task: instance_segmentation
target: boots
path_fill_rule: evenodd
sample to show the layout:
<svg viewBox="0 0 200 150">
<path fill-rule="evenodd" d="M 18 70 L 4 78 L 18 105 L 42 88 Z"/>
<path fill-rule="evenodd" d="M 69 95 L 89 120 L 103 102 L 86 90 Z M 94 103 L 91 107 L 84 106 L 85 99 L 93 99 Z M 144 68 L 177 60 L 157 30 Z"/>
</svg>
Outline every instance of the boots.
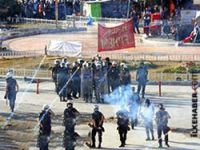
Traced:
<svg viewBox="0 0 200 150">
<path fill-rule="evenodd" d="M 162 143 L 159 143 L 159 147 L 157 148 L 162 148 Z"/>
<path fill-rule="evenodd" d="M 121 141 L 121 145 L 118 147 L 125 147 L 125 141 Z"/>
<path fill-rule="evenodd" d="M 101 141 L 98 146 L 98 148 L 101 148 Z"/>
<path fill-rule="evenodd" d="M 95 143 L 92 143 L 91 148 L 95 148 L 96 147 Z"/>
</svg>

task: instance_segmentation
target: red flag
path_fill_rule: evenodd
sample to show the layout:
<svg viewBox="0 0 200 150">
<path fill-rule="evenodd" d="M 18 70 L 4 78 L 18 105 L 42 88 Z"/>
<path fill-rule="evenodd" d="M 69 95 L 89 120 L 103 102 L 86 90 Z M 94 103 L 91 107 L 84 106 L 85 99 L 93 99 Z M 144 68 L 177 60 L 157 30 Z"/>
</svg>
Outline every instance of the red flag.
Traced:
<svg viewBox="0 0 200 150">
<path fill-rule="evenodd" d="M 98 52 L 106 51 L 110 51 L 123 49 L 128 48 L 135 47 L 135 41 L 133 29 L 133 23 L 132 19 L 123 24 L 115 27 L 108 28 L 99 24 L 98 27 Z"/>
</svg>

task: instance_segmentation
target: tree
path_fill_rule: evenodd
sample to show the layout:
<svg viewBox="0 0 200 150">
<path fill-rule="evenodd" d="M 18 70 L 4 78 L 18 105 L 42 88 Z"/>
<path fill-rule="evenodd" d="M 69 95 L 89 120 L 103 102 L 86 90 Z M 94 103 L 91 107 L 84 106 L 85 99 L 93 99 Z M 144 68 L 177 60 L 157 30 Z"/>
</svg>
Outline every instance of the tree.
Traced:
<svg viewBox="0 0 200 150">
<path fill-rule="evenodd" d="M 0 19 L 4 19 L 10 16 L 12 17 L 16 15 L 19 15 L 21 12 L 21 3 L 19 1 L 15 0 L 0 0 Z"/>
</svg>

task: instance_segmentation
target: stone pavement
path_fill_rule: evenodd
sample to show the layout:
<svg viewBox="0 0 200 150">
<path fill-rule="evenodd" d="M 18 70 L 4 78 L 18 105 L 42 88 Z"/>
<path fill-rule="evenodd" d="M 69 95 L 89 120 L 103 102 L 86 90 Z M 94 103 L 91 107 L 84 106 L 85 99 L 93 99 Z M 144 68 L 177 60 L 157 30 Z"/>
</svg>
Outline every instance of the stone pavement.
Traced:
<svg viewBox="0 0 200 150">
<path fill-rule="evenodd" d="M 192 91 L 190 86 L 162 86 L 162 97 L 158 97 L 158 86 L 154 85 L 148 85 L 146 93 L 147 93 L 146 97 L 151 99 L 155 104 L 162 102 L 171 116 L 169 123 L 169 125 L 172 129 L 169 135 L 170 142 L 169 143 L 171 147 L 166 149 L 179 150 L 200 150 L 200 142 L 199 138 L 190 138 L 188 131 L 191 127 L 191 118 L 192 114 L 191 105 L 191 95 Z M 52 110 L 60 116 L 55 120 L 53 122 L 52 128 L 54 137 L 50 145 L 50 150 L 62 150 L 61 143 L 63 130 L 62 123 L 62 118 L 61 116 L 65 108 L 65 104 L 60 102 L 58 96 L 53 92 L 54 84 L 50 82 L 44 82 L 40 84 L 40 94 L 36 94 L 36 84 L 29 85 L 23 81 L 18 81 L 20 86 L 20 91 L 17 96 L 17 100 L 18 106 L 16 116 L 20 113 L 27 114 L 31 113 L 37 115 L 41 110 L 43 104 L 51 104 L 55 99 L 55 102 L 52 106 Z M 116 129 L 117 127 L 115 122 L 108 120 L 105 124 L 105 129 L 106 131 L 103 135 L 103 146 L 102 150 L 122 150 L 120 149 L 129 150 L 144 150 L 157 149 L 158 144 L 156 140 L 146 142 L 145 131 L 142 125 L 138 126 L 135 130 L 128 131 L 128 137 L 127 144 L 125 148 L 118 148 L 119 144 L 119 136 Z M 73 105 L 82 113 L 93 113 L 93 104 L 84 103 L 80 98 L 79 100 L 74 100 L 75 104 Z M 105 104 L 100 104 L 100 109 L 104 114 L 107 119 L 111 117 L 115 117 L 115 114 L 118 108 L 117 106 Z M 90 129 L 87 125 L 87 123 L 81 124 L 76 127 L 77 132 L 83 137 L 87 136 L 88 132 Z M 0 116 L 5 113 L 8 113 L 9 111 L 3 99 L 4 91 L 0 91 Z M 88 148 L 84 146 L 82 140 L 76 150 L 85 150 Z M 36 150 L 34 141 L 30 145 L 30 150 Z M 155 138 L 156 136 L 156 129 L 155 131 Z M 34 134 L 34 129 L 32 129 Z M 198 118 L 200 119 L 199 115 Z"/>
</svg>

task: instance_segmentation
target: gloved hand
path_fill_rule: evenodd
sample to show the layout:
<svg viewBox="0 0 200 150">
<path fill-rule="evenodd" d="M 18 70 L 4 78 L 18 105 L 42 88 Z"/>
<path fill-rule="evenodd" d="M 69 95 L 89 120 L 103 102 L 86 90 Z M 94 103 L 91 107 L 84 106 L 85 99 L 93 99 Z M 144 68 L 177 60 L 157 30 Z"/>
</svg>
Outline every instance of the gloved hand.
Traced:
<svg viewBox="0 0 200 150">
<path fill-rule="evenodd" d="M 7 95 L 6 96 L 5 94 L 4 99 L 7 99 Z"/>
<path fill-rule="evenodd" d="M 50 136 L 47 136 L 47 141 L 49 144 L 50 140 Z"/>
</svg>

